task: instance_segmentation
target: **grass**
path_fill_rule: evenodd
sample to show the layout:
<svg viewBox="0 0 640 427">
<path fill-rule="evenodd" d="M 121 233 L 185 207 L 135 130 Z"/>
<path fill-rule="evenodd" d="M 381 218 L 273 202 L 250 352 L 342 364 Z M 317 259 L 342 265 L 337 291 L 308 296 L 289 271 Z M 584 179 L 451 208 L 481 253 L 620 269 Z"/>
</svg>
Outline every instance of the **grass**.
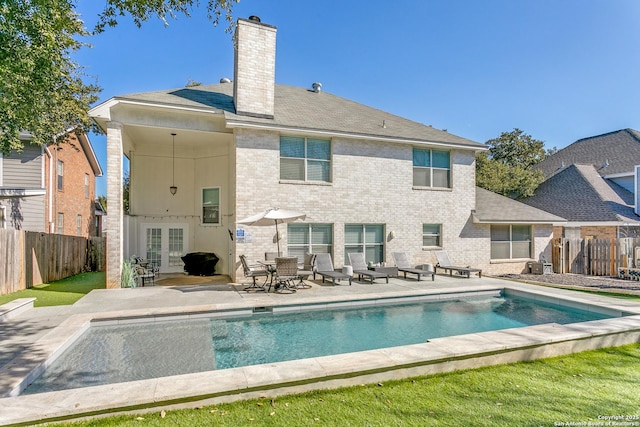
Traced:
<svg viewBox="0 0 640 427">
<path fill-rule="evenodd" d="M 113 426 L 377 426 L 552 426 L 571 423 L 598 423 L 599 417 L 621 415 L 629 417 L 627 425 L 640 425 L 640 406 L 640 344 L 586 352 L 548 359 L 448 373 L 390 382 L 323 391 L 317 391 L 269 399 L 252 400 L 183 410 L 152 412 L 140 415 L 124 415 L 71 423 L 65 425 L 102 427 Z"/>
<path fill-rule="evenodd" d="M 37 285 L 32 288 L 2 296 L 0 296 L 0 305 L 19 298 L 26 298 L 35 297 L 34 307 L 69 305 L 73 304 L 93 289 L 104 289 L 106 285 L 104 272 L 90 272 L 76 275 L 47 284 Z"/>
</svg>

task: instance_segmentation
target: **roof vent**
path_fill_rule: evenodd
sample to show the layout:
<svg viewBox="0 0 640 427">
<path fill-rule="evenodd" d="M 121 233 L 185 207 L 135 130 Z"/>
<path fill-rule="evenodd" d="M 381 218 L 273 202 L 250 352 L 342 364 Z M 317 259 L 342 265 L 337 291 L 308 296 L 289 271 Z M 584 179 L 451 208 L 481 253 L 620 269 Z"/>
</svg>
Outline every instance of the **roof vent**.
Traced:
<svg viewBox="0 0 640 427">
<path fill-rule="evenodd" d="M 231 83 L 231 80 L 229 78 L 225 77 L 221 78 L 219 82 L 222 83 Z"/>
<path fill-rule="evenodd" d="M 609 162 L 610 161 L 606 160 L 605 161 L 599 169 L 599 170 L 604 169 L 608 167 L 609 167 Z"/>
<path fill-rule="evenodd" d="M 249 16 L 248 20 L 255 22 L 256 22 L 260 23 L 261 21 L 261 20 L 258 16 L 252 15 L 250 16 Z"/>
<path fill-rule="evenodd" d="M 319 82 L 314 82 L 312 85 L 312 91 L 316 93 L 317 93 L 321 92 L 322 84 Z"/>
</svg>

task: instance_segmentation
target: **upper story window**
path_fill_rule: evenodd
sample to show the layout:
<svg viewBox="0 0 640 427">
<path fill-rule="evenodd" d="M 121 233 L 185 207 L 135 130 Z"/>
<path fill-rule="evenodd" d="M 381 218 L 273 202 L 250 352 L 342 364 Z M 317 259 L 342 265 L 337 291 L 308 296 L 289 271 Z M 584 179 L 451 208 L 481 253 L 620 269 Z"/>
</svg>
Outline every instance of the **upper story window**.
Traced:
<svg viewBox="0 0 640 427">
<path fill-rule="evenodd" d="M 220 188 L 204 188 L 202 191 L 202 224 L 220 225 Z"/>
<path fill-rule="evenodd" d="M 82 234 L 82 217 L 81 215 L 77 215 L 76 220 L 76 234 L 77 236 L 81 236 Z"/>
<path fill-rule="evenodd" d="M 85 174 L 84 177 L 84 189 L 85 197 L 88 198 L 90 197 L 89 177 L 89 174 Z"/>
<path fill-rule="evenodd" d="M 64 162 L 63 162 L 59 160 L 57 162 L 57 189 L 62 191 L 63 187 L 64 167 Z"/>
<path fill-rule="evenodd" d="M 450 151 L 413 148 L 413 186 L 441 188 L 451 188 L 451 178 Z"/>
<path fill-rule="evenodd" d="M 331 182 L 331 140 L 326 140 L 309 138 L 282 136 L 280 139 L 280 179 L 287 180 Z"/>
</svg>

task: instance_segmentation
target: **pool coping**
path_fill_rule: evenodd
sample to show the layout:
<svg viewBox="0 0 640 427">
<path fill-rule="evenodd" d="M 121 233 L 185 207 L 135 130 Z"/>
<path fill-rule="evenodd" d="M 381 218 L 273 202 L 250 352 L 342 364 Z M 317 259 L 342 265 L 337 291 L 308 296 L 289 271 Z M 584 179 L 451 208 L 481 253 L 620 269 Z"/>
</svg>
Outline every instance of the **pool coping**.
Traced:
<svg viewBox="0 0 640 427">
<path fill-rule="evenodd" d="M 633 314 L 628 316 L 566 325 L 549 324 L 431 339 L 427 343 L 221 370 L 51 392 L 0 398 L 0 425 L 18 425 L 118 412 L 170 409 L 259 397 L 272 397 L 309 390 L 383 381 L 408 377 L 554 356 L 592 349 L 640 342 L 640 303 L 603 296 L 506 281 L 489 285 L 476 282 L 447 292 L 442 289 L 415 290 L 395 295 L 378 293 L 360 294 L 357 298 L 344 296 L 310 298 L 303 303 L 277 305 L 280 311 L 293 311 L 311 307 L 323 308 L 328 304 L 356 305 L 388 303 L 399 298 L 420 300 L 449 298 L 459 294 L 504 290 L 509 293 L 526 292 L 528 297 L 536 299 L 591 306 L 594 310 Z M 197 318 L 217 311 L 254 310 L 257 301 L 246 301 L 241 303 L 209 304 L 174 308 L 168 307 L 73 315 L 39 340 L 34 351 L 20 355 L 0 370 L 0 393 L 5 396 L 15 394 L 26 377 L 34 377 L 94 322 L 121 322 L 123 317 L 130 321 L 165 320 L 169 314 L 178 313 L 181 318 Z"/>
</svg>

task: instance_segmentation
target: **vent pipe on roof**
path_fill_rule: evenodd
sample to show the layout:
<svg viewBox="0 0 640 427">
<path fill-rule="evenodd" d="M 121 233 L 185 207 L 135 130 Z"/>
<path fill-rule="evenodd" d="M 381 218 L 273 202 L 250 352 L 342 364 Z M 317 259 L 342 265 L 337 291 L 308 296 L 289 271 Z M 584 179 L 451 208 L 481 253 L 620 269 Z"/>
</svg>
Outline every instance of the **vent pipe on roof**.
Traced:
<svg viewBox="0 0 640 427">
<path fill-rule="evenodd" d="M 252 16 L 249 16 L 248 20 L 260 23 L 261 21 L 260 17 L 254 15 L 250 15 Z"/>
<path fill-rule="evenodd" d="M 221 78 L 219 82 L 222 83 L 231 83 L 231 79 L 227 78 L 228 77 L 225 77 Z"/>
<path fill-rule="evenodd" d="M 321 92 L 322 84 L 319 82 L 314 82 L 312 85 L 312 91 L 316 93 L 317 93 Z"/>
</svg>

